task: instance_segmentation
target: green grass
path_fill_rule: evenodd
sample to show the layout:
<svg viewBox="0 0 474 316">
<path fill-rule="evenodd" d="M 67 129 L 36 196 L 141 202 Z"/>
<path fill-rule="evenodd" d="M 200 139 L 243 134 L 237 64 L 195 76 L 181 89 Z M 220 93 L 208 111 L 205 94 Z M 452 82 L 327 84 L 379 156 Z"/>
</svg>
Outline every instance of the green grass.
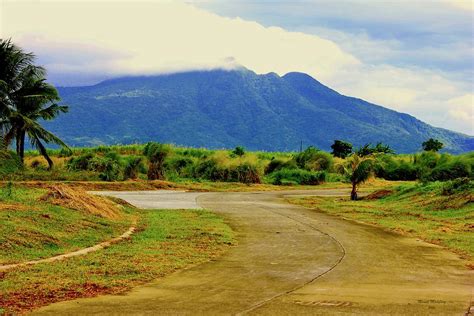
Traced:
<svg viewBox="0 0 474 316">
<path fill-rule="evenodd" d="M 327 213 L 345 218 L 375 225 L 407 235 L 420 238 L 426 241 L 444 246 L 454 251 L 470 261 L 474 256 L 474 191 L 471 187 L 463 189 L 450 195 L 442 195 L 442 188 L 450 183 L 433 183 L 426 185 L 412 183 L 397 187 L 395 192 L 383 198 L 372 200 L 349 201 L 349 198 L 319 197 L 291 198 L 289 202 L 308 207 Z"/>
<path fill-rule="evenodd" d="M 233 242 L 232 230 L 216 214 L 203 210 L 129 210 L 140 214 L 138 230 L 131 238 L 100 251 L 54 263 L 43 264 L 6 271 L 1 277 L 0 290 L 0 304 L 7 313 L 24 312 L 43 305 L 62 300 L 94 296 L 100 294 L 121 292 L 132 287 L 165 275 L 189 265 L 203 262 L 219 255 Z"/>
<path fill-rule="evenodd" d="M 131 223 L 131 215 L 124 212 L 120 218 L 114 220 L 80 211 L 68 209 L 60 206 L 52 205 L 44 201 L 39 200 L 47 191 L 43 189 L 35 189 L 18 187 L 14 186 L 11 190 L 4 187 L 0 189 L 0 264 L 15 263 L 49 257 L 91 246 L 120 235 L 127 230 Z"/>
</svg>

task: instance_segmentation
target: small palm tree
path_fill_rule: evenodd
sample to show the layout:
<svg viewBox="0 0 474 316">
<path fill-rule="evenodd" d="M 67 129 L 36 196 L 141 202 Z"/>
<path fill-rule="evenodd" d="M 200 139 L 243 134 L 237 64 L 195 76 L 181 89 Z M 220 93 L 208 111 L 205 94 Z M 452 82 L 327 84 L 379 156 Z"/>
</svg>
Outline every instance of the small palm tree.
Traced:
<svg viewBox="0 0 474 316">
<path fill-rule="evenodd" d="M 357 191 L 358 186 L 362 183 L 366 181 L 371 175 L 373 170 L 374 158 L 371 156 L 360 156 L 355 153 L 349 157 L 346 163 L 341 166 L 344 172 L 348 177 L 351 182 L 352 186 L 351 195 L 351 200 L 357 200 L 358 196 Z"/>
</svg>

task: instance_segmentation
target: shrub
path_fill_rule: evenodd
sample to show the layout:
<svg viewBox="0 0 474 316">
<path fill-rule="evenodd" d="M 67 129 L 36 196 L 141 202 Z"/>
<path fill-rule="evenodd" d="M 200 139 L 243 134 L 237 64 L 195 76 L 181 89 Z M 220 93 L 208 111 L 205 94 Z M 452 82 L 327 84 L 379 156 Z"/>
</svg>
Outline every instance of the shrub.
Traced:
<svg viewBox="0 0 474 316">
<path fill-rule="evenodd" d="M 22 165 L 21 161 L 17 155 L 15 153 L 8 151 L 4 150 L 6 151 L 0 151 L 0 177 L 4 177 L 9 175 L 17 171 L 22 169 Z"/>
<path fill-rule="evenodd" d="M 457 178 L 462 178 L 466 177 L 467 178 L 472 177 L 472 169 L 470 164 L 467 160 L 458 158 L 451 161 L 437 166 L 433 169 L 427 178 L 431 181 L 440 181 L 453 180 Z"/>
<path fill-rule="evenodd" d="M 296 155 L 294 159 L 298 167 L 302 169 L 317 171 L 317 170 L 321 171 L 322 170 L 329 171 L 332 167 L 333 163 L 333 159 L 331 155 L 325 152 L 319 150 L 312 146 L 310 146 L 304 151 Z"/>
<path fill-rule="evenodd" d="M 133 156 L 129 156 L 125 162 L 124 173 L 123 178 L 124 176 L 124 180 L 131 179 L 137 179 L 140 171 L 143 171 L 144 167 L 143 165 L 143 161 L 142 157 Z"/>
<path fill-rule="evenodd" d="M 149 165 L 148 169 L 147 176 L 149 180 L 160 180 L 165 178 L 164 164 L 166 157 L 170 154 L 172 150 L 170 145 L 162 144 L 160 143 L 150 142 L 145 146 L 143 154 L 147 157 L 149 161 Z"/>
<path fill-rule="evenodd" d="M 265 175 L 272 173 L 272 172 L 280 170 L 284 168 L 287 169 L 297 169 L 298 167 L 295 161 L 293 160 L 284 161 L 284 160 L 273 158 L 266 167 L 265 170 Z"/>
<path fill-rule="evenodd" d="M 454 180 L 448 181 L 447 182 L 443 184 L 441 192 L 442 195 L 452 195 L 456 193 L 465 192 L 469 191 L 474 189 L 474 183 L 471 179 L 467 178 L 459 178 Z"/>
<path fill-rule="evenodd" d="M 245 151 L 244 147 L 240 146 L 238 146 L 232 151 L 231 155 L 235 157 L 235 156 L 242 157 L 244 154 L 245 156 Z"/>
<path fill-rule="evenodd" d="M 100 172 L 99 177 L 101 180 L 108 181 L 115 181 L 119 179 L 122 170 L 121 157 L 115 152 L 108 152 L 105 156 L 101 157 L 102 156 L 96 156 L 89 161 L 89 170 L 92 171 Z"/>
<path fill-rule="evenodd" d="M 377 160 L 374 166 L 374 171 L 376 176 L 384 179 L 397 181 L 402 180 L 408 181 L 411 180 L 416 180 L 418 177 L 418 168 L 412 163 L 407 162 L 402 160 L 396 160 L 389 156 L 384 155 Z"/>
<path fill-rule="evenodd" d="M 194 178 L 211 180 L 212 181 L 228 181 L 230 176 L 230 172 L 226 168 L 220 167 L 218 161 L 212 158 L 199 161 L 194 167 L 192 171 L 192 175 Z"/>
<path fill-rule="evenodd" d="M 76 171 L 85 170 L 90 170 L 89 166 L 90 162 L 94 157 L 93 153 L 88 152 L 74 158 L 74 157 L 70 159 L 67 163 L 67 168 L 70 170 Z"/>
<path fill-rule="evenodd" d="M 183 171 L 188 168 L 194 164 L 194 160 L 192 158 L 186 157 L 181 157 L 177 156 L 179 157 L 174 157 L 170 159 L 165 162 L 165 169 L 169 170 L 176 173 L 180 175 L 184 175 Z"/>
<path fill-rule="evenodd" d="M 282 169 L 272 173 L 270 177 L 270 182 L 277 185 L 288 184 L 294 183 L 304 185 L 316 185 L 321 183 L 325 181 L 327 173 L 324 171 L 317 172 L 300 169 Z"/>
<path fill-rule="evenodd" d="M 249 184 L 250 183 L 261 183 L 261 180 L 260 175 L 256 166 L 249 163 L 244 163 L 242 164 L 237 166 L 234 170 L 238 182 Z"/>
</svg>

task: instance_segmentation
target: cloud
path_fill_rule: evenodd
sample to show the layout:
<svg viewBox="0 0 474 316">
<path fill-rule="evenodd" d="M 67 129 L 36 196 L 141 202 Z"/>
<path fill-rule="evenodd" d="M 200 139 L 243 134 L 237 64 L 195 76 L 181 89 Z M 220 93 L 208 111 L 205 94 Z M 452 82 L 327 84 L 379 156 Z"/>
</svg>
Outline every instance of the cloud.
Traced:
<svg viewBox="0 0 474 316">
<path fill-rule="evenodd" d="M 303 71 L 311 69 L 318 74 L 324 76 L 339 68 L 358 63 L 357 59 L 343 51 L 333 42 L 318 37 L 296 32 L 289 32 L 277 27 L 265 27 L 257 23 L 236 18 L 225 18 L 185 4 L 155 1 L 138 4 L 118 2 L 112 5 L 105 3 L 61 3 L 53 2 L 30 3 L 26 12 L 23 4 L 9 3 L 5 6 L 6 14 L 3 28 L 5 33 L 27 48 L 36 51 L 51 71 L 99 71 L 118 74 L 125 73 L 145 73 L 170 72 L 191 69 L 222 67 L 237 63 L 242 64 L 258 72 L 274 72 L 283 73 L 296 70 Z"/>
</svg>

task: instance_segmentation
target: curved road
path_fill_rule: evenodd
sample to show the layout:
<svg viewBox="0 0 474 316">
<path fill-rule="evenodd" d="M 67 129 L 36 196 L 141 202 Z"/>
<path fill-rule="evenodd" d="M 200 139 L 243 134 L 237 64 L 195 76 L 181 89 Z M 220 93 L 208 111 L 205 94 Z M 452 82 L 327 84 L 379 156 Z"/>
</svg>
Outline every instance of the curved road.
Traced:
<svg viewBox="0 0 474 316">
<path fill-rule="evenodd" d="M 36 314 L 93 315 L 99 314 L 110 315 L 214 315 L 219 314 L 250 315 L 343 315 L 347 314 L 380 315 L 464 315 L 469 308 L 472 292 L 472 271 L 467 270 L 456 256 L 436 246 L 390 233 L 370 226 L 356 224 L 300 207 L 286 204 L 283 200 L 285 192 L 260 192 L 256 193 L 205 193 L 192 196 L 200 206 L 213 210 L 222 215 L 237 233 L 238 245 L 216 260 L 178 272 L 135 289 L 123 295 L 108 295 L 95 298 L 56 303 L 36 311 Z M 146 200 L 150 208 L 157 208 L 163 193 L 109 193 L 127 200 L 131 203 L 141 205 Z M 341 191 L 316 190 L 312 191 L 291 191 L 290 195 L 301 194 L 334 195 L 345 193 Z M 189 203 L 189 195 L 174 193 L 175 198 L 182 203 Z M 153 195 L 158 204 L 149 203 Z"/>
</svg>

